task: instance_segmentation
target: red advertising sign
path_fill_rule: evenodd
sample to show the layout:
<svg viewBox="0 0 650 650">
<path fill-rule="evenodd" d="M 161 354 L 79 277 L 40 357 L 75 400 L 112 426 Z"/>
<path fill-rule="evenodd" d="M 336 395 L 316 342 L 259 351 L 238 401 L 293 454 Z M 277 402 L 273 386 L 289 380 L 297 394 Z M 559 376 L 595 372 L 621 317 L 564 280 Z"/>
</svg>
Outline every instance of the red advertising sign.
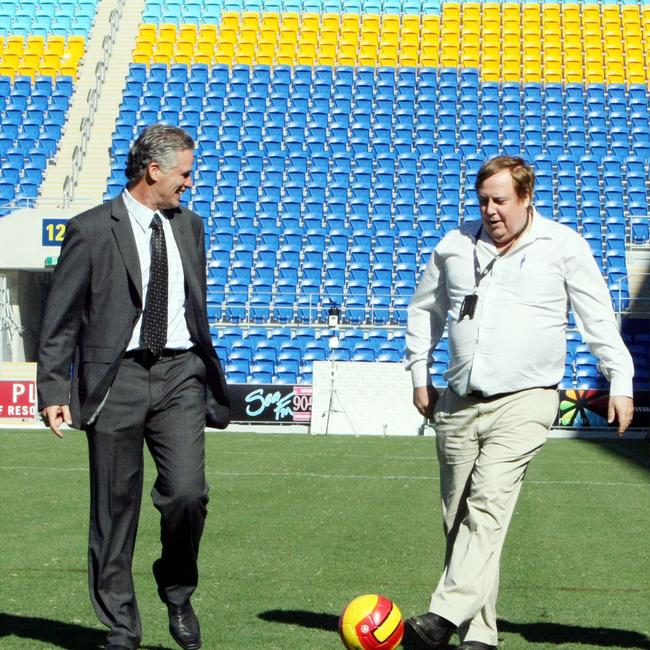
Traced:
<svg viewBox="0 0 650 650">
<path fill-rule="evenodd" d="M 0 380 L 0 418 L 18 418 L 23 419 L 28 418 L 32 419 L 36 417 L 35 394 L 35 382 L 26 380 Z"/>
</svg>

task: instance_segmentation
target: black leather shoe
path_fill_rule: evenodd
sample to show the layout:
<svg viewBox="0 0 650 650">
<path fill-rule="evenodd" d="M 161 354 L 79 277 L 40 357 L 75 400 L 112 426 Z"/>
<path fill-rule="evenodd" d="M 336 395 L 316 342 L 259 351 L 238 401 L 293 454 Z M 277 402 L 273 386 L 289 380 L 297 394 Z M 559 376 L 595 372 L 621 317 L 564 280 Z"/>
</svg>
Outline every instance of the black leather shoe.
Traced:
<svg viewBox="0 0 650 650">
<path fill-rule="evenodd" d="M 445 649 L 449 647 L 447 643 L 457 627 L 448 620 L 433 613 L 427 613 L 407 619 L 405 623 L 405 630 L 403 642 L 403 646 L 409 650 L 426 649 L 430 648 L 437 649 Z"/>
<path fill-rule="evenodd" d="M 482 642 L 476 641 L 464 641 L 458 648 L 458 650 L 497 650 L 497 646 L 487 644 Z"/>
<path fill-rule="evenodd" d="M 169 627 L 171 635 L 180 646 L 186 650 L 198 650 L 202 645 L 201 640 L 200 629 L 198 620 L 189 601 L 182 605 L 167 604 L 169 615 Z"/>
</svg>

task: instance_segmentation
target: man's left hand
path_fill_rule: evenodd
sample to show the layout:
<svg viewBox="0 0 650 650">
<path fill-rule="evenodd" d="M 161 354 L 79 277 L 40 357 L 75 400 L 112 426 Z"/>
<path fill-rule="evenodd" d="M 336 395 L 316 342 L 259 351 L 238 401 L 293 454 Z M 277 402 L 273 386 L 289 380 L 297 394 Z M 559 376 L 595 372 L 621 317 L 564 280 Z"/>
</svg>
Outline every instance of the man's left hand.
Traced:
<svg viewBox="0 0 650 650">
<path fill-rule="evenodd" d="M 608 406 L 608 423 L 611 424 L 616 420 L 618 424 L 617 432 L 619 436 L 623 434 L 631 423 L 633 417 L 634 411 L 633 399 L 625 396 L 610 396 Z"/>
</svg>

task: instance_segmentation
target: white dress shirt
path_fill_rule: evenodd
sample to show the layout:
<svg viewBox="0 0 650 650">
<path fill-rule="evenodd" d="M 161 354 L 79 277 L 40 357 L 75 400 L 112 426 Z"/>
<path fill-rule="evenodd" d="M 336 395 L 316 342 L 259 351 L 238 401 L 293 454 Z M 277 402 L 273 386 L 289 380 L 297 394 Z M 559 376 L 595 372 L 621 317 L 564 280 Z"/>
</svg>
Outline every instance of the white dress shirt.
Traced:
<svg viewBox="0 0 650 650">
<path fill-rule="evenodd" d="M 168 260 L 168 316 L 166 348 L 177 349 L 187 349 L 193 346 L 185 317 L 185 284 L 181 258 L 169 220 L 163 213 L 159 212 L 163 226 Z M 146 302 L 149 279 L 151 254 L 150 249 L 151 229 L 150 225 L 154 215 L 154 211 L 140 203 L 125 189 L 123 195 L 134 235 L 140 263 L 143 306 Z M 127 350 L 141 349 L 141 336 L 142 314 L 136 322 Z"/>
<path fill-rule="evenodd" d="M 458 320 L 463 297 L 473 293 L 475 285 L 474 255 L 482 271 L 498 253 L 480 221 L 467 222 L 446 235 L 436 247 L 409 305 L 406 341 L 407 367 L 411 371 L 414 388 L 431 384 L 429 369 L 432 353 L 448 324 L 449 364 L 444 376 L 451 388 L 460 396 L 476 390 L 487 396 L 500 393 L 558 384 L 564 376 L 568 307 L 572 306 L 578 328 L 593 354 L 599 359 L 603 373 L 610 382 L 610 395 L 632 396 L 633 363 L 620 335 L 608 290 L 587 243 L 578 233 L 563 225 L 544 218 L 535 212 L 531 226 L 510 251 L 496 260 L 491 270 L 480 282 L 477 290 L 478 300 L 474 317 Z"/>
</svg>

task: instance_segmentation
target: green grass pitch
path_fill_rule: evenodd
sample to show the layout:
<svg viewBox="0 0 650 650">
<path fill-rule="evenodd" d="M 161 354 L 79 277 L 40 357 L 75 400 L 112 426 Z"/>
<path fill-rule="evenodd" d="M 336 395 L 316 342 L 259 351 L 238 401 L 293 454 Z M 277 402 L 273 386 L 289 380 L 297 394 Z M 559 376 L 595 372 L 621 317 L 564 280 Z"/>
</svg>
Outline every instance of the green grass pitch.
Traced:
<svg viewBox="0 0 650 650">
<path fill-rule="evenodd" d="M 201 620 L 205 650 L 324 650 L 342 648 L 335 628 L 345 602 L 362 593 L 382 593 L 395 600 L 405 617 L 424 612 L 440 572 L 443 550 L 435 441 L 431 438 L 397 438 L 219 433 L 207 435 L 207 468 L 212 497 L 200 557 L 201 580 L 193 601 Z M 650 484 L 647 441 L 626 439 L 599 443 L 576 440 L 550 440 L 530 467 L 504 550 L 499 608 L 501 650 L 650 648 Z M 102 646 L 106 632 L 96 620 L 87 596 L 86 565 L 88 482 L 85 435 L 71 430 L 61 442 L 46 431 L 0 431 L 0 648 L 10 650 L 53 648 L 91 650 Z M 143 649 L 171 650 L 176 647 L 167 631 L 166 610 L 157 597 L 150 567 L 159 550 L 157 516 L 148 495 L 154 476 L 149 458 L 134 570 L 144 633 Z"/>
</svg>

